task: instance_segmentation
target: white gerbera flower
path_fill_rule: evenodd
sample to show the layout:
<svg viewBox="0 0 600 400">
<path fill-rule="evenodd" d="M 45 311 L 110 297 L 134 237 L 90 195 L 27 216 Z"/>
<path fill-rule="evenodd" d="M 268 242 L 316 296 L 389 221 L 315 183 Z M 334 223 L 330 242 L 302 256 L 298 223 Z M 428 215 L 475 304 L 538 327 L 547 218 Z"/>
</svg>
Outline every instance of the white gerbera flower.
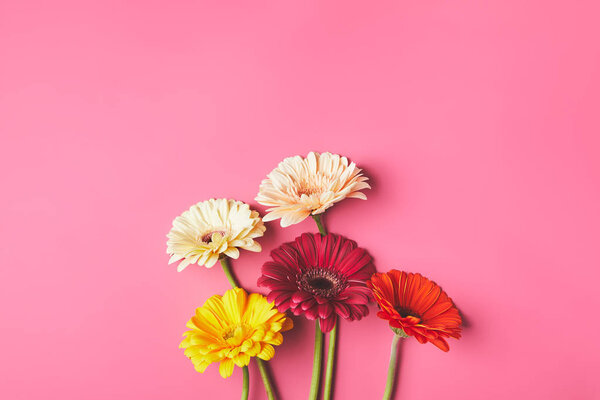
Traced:
<svg viewBox="0 0 600 400">
<path fill-rule="evenodd" d="M 348 197 L 353 198 L 366 199 L 365 195 L 360 190 L 370 188 L 366 177 L 361 174 L 361 170 L 353 163 L 349 163 L 347 158 L 335 154 L 310 152 L 306 158 L 299 156 L 290 157 L 285 159 L 272 171 L 267 175 L 267 179 L 263 180 L 260 186 L 259 192 L 255 200 L 259 203 L 268 207 L 269 213 L 263 217 L 263 221 L 271 221 L 281 217 L 281 226 L 285 227 L 300 222 L 310 215 L 314 215 L 322 213 L 334 204 Z"/>
<path fill-rule="evenodd" d="M 263 236 L 266 229 L 258 212 L 250 209 L 249 205 L 239 201 L 224 199 L 211 199 L 194 205 L 174 220 L 172 230 L 168 233 L 167 252 L 171 256 L 169 264 L 182 260 L 176 270 L 181 271 L 190 264 L 204 265 L 208 268 L 212 267 L 222 254 L 235 259 L 239 257 L 239 248 L 255 252 L 261 252 L 261 245 L 252 239 Z"/>
</svg>

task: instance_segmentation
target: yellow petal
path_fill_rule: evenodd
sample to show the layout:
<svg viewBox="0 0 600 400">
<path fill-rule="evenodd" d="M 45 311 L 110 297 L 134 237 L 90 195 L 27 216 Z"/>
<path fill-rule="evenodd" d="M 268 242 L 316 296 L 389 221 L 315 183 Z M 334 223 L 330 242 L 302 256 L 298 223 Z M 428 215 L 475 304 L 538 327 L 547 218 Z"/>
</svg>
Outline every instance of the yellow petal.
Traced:
<svg viewBox="0 0 600 400">
<path fill-rule="evenodd" d="M 264 341 L 272 345 L 278 345 L 282 344 L 283 340 L 283 337 L 281 333 L 277 332 L 271 337 L 267 340 L 267 339 Z"/>
<path fill-rule="evenodd" d="M 226 359 L 220 362 L 219 371 L 220 375 L 224 378 L 227 378 L 231 376 L 233 372 L 234 366 L 234 361 L 230 359 Z"/>
<path fill-rule="evenodd" d="M 249 364 L 250 360 L 250 356 L 246 354 L 242 353 L 241 353 L 235 357 L 234 358 L 233 360 L 236 366 L 237 365 L 239 367 L 247 366 Z"/>
<path fill-rule="evenodd" d="M 203 373 L 210 364 L 211 363 L 203 362 L 202 363 L 194 364 L 195 370 L 200 373 Z"/>
<path fill-rule="evenodd" d="M 264 344 L 260 353 L 256 356 L 266 361 L 270 360 L 274 355 L 275 353 L 273 346 L 269 345 L 270 344 Z"/>
<path fill-rule="evenodd" d="M 245 352 L 245 353 L 251 356 L 252 357 L 257 356 L 261 350 L 261 346 L 260 342 L 254 342 L 254 345 L 249 349 Z"/>
<path fill-rule="evenodd" d="M 241 322 L 241 315 L 245 308 L 247 295 L 243 289 L 239 288 L 235 288 L 227 291 L 223 297 L 223 303 L 226 314 L 229 321 L 238 324 Z"/>
<path fill-rule="evenodd" d="M 293 320 L 291 318 L 285 317 L 281 330 L 282 332 L 287 331 L 292 329 L 294 325 L 293 322 Z"/>
</svg>

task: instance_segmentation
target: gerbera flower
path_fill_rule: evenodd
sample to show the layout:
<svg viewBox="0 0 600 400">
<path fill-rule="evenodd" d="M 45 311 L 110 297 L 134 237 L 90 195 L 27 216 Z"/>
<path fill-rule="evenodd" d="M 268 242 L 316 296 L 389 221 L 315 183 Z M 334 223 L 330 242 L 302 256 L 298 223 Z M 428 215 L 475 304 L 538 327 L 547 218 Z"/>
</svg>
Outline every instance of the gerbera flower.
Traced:
<svg viewBox="0 0 600 400">
<path fill-rule="evenodd" d="M 185 348 L 185 354 L 193 363 L 197 371 L 202 373 L 211 363 L 220 362 L 219 371 L 222 377 L 226 378 L 232 375 L 234 366 L 243 367 L 248 365 L 251 357 L 257 357 L 264 360 L 270 360 L 274 355 L 274 346 L 280 345 L 284 341 L 281 333 L 294 327 L 292 320 L 276 310 L 263 295 L 253 293 L 249 295 L 241 288 L 235 288 L 225 292 L 224 296 L 216 295 L 209 298 L 202 307 L 197 308 L 195 314 L 186 325 L 190 330 L 184 333 L 185 339 L 180 343 L 180 348 Z"/>
<path fill-rule="evenodd" d="M 210 199 L 210 200 L 198 203 L 173 221 L 173 226 L 167 237 L 167 253 L 171 256 L 169 264 L 182 260 L 177 269 L 181 271 L 190 264 L 204 265 L 209 268 L 215 264 L 221 255 L 228 256 L 235 259 L 239 257 L 239 248 L 255 252 L 261 252 L 261 245 L 252 239 L 261 237 L 266 229 L 257 211 L 251 210 L 247 204 L 239 201 L 224 199 Z"/>
<path fill-rule="evenodd" d="M 366 281 L 374 271 L 371 258 L 364 249 L 357 247 L 355 242 L 333 234 L 324 235 L 304 233 L 293 242 L 286 243 L 271 252 L 272 261 L 266 262 L 262 268 L 262 275 L 258 281 L 258 285 L 269 289 L 268 300 L 274 301 L 279 311 L 283 312 L 289 309 L 296 315 L 304 315 L 307 319 L 314 320 L 318 318 L 323 332 L 329 332 L 334 327 L 337 314 L 348 320 L 358 320 L 368 314 L 367 304 L 370 299 L 370 292 L 366 285 Z"/>
<path fill-rule="evenodd" d="M 366 199 L 366 197 L 360 190 L 370 188 L 367 177 L 364 177 L 354 163 L 349 163 L 347 158 L 335 154 L 310 152 L 305 159 L 300 156 L 289 157 L 285 159 L 262 181 L 256 201 L 261 204 L 269 207 L 268 212 L 263 218 L 264 222 L 281 218 L 280 225 L 284 227 L 300 222 L 310 215 L 319 215 L 334 204 L 348 197 Z"/>
<path fill-rule="evenodd" d="M 389 321 L 390 327 L 395 328 L 397 333 L 415 337 L 421 343 L 430 342 L 444 351 L 449 351 L 449 346 L 445 339 L 451 337 L 459 339 L 461 331 L 461 318 L 457 309 L 444 291 L 435 283 L 419 274 L 417 274 L 392 270 L 386 273 L 375 273 L 367 283 L 381 310 L 377 315 L 381 318 Z"/>
</svg>

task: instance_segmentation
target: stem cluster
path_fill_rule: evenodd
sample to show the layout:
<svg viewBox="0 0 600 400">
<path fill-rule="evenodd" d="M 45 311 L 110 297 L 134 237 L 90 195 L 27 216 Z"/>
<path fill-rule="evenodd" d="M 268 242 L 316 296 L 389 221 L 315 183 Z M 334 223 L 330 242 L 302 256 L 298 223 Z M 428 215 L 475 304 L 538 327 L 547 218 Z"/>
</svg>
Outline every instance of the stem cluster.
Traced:
<svg viewBox="0 0 600 400">
<path fill-rule="evenodd" d="M 323 332 L 321 330 L 317 319 L 315 330 L 315 345 L 313 365 L 313 371 L 311 385 L 309 400 L 316 400 L 318 396 L 320 379 L 322 366 Z M 323 400 L 330 400 L 332 397 L 332 386 L 335 362 L 335 356 L 338 325 L 337 321 L 329 335 L 327 361 L 325 372 L 325 378 Z M 313 214 L 312 216 L 322 237 L 328 234 L 321 218 L 322 214 Z"/>
</svg>

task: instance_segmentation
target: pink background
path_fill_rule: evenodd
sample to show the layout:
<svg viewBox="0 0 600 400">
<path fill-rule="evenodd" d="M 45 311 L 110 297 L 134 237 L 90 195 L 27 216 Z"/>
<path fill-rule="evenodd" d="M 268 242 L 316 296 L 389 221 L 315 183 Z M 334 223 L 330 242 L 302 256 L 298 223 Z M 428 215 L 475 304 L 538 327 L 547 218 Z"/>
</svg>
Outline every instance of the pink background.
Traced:
<svg viewBox="0 0 600 400">
<path fill-rule="evenodd" d="M 240 395 L 241 371 L 225 382 L 214 367 L 198 375 L 178 347 L 186 320 L 207 297 L 228 287 L 220 270 L 191 267 L 180 273 L 166 263 L 165 242 L 173 218 L 196 202 L 212 197 L 231 197 L 252 203 L 260 181 L 283 157 L 315 150 L 345 154 L 365 169 L 373 185 L 368 201 L 349 200 L 333 208 L 326 218 L 329 229 L 352 238 L 372 253 L 380 272 L 395 267 L 422 273 L 437 281 L 455 300 L 468 321 L 462 341 L 452 341 L 449 354 L 410 339 L 403 345 L 397 399 L 599 399 L 598 280 L 600 276 L 600 170 L 599 151 L 600 30 L 598 1 L 303 1 L 291 2 L 95 1 L 0 1 L 0 217 L 0 355 L 0 397 L 4 399 L 235 399 Z M 341 326 L 336 399 L 376 399 L 382 396 L 392 333 L 373 313 L 364 321 Z M 312 325 L 299 320 L 271 363 L 284 400 L 306 399 L 312 359 Z M 287 230 L 269 222 L 261 254 L 244 253 L 234 267 L 241 281 L 252 290 L 270 249 L 304 231 L 316 231 L 310 220 Z M 251 399 L 265 399 L 256 369 L 251 368 Z"/>
</svg>

